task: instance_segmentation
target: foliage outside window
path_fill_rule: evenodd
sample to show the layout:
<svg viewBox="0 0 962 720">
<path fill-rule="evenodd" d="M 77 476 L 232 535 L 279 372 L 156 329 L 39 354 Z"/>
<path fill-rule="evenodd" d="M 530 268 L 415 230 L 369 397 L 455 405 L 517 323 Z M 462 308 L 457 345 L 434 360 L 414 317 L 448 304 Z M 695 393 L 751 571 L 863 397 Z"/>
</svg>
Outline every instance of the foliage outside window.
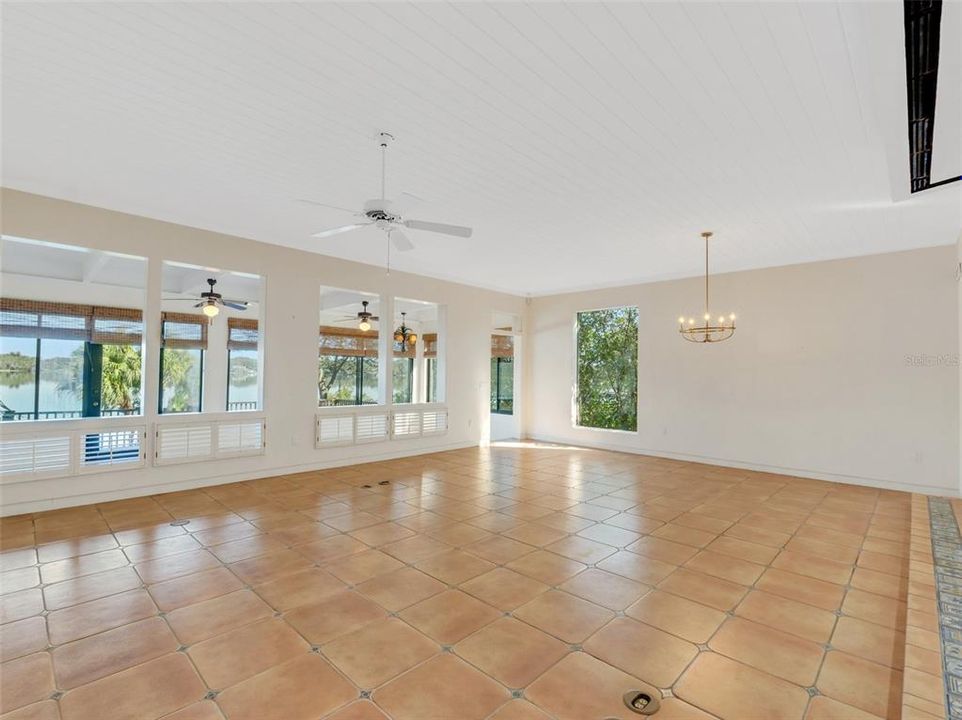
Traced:
<svg viewBox="0 0 962 720">
<path fill-rule="evenodd" d="M 365 331 L 349 328 L 321 326 L 320 333 L 318 368 L 318 406 L 349 406 L 378 404 L 378 335 L 376 331 Z"/>
<path fill-rule="evenodd" d="M 258 410 L 259 381 L 258 352 L 259 333 L 258 321 L 253 319 L 228 317 L 228 368 L 227 411 Z"/>
<path fill-rule="evenodd" d="M 5 421 L 55 419 L 137 414 L 140 410 L 141 386 L 141 311 L 137 309 L 113 308 L 41 301 L 4 298 L 0 300 L 0 419 Z"/>
<path fill-rule="evenodd" d="M 505 335 L 491 335 L 491 413 L 513 415 L 513 383 L 514 367 L 513 362 L 514 346 L 512 337 Z"/>
<path fill-rule="evenodd" d="M 162 316 L 161 383 L 159 398 L 159 412 L 163 414 L 197 412 L 202 412 L 203 376 L 204 354 L 207 348 L 207 337 L 208 319 L 202 315 L 164 312 Z"/>
<path fill-rule="evenodd" d="M 631 431 L 637 431 L 638 355 L 638 309 L 634 306 L 577 313 L 576 343 L 577 347 L 576 424 L 583 427 Z"/>
</svg>

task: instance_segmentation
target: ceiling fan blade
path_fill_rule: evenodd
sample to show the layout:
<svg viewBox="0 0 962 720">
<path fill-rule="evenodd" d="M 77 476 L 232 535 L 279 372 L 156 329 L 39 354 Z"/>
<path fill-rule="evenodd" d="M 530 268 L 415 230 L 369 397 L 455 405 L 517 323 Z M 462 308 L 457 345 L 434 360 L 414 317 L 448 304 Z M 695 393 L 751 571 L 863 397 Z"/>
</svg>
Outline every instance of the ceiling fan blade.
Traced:
<svg viewBox="0 0 962 720">
<path fill-rule="evenodd" d="M 410 239 L 402 232 L 398 230 L 392 230 L 390 233 L 390 237 L 396 249 L 400 252 L 404 252 L 412 250 L 414 246 Z"/>
<path fill-rule="evenodd" d="M 357 214 L 357 210 L 354 210 L 319 202 L 307 199 L 298 198 L 296 201 L 302 203 L 336 210 L 353 214 Z"/>
<path fill-rule="evenodd" d="M 222 300 L 221 303 L 226 307 L 238 310 L 245 311 L 248 309 L 248 305 L 245 301 L 244 303 L 226 300 Z"/>
<path fill-rule="evenodd" d="M 373 223 L 354 223 L 352 224 L 346 225 L 325 230 L 312 234 L 311 237 L 318 238 L 326 238 L 338 234 L 355 230 Z"/>
<path fill-rule="evenodd" d="M 380 318 L 377 316 L 371 316 L 369 319 L 369 320 L 377 322 Z"/>
<path fill-rule="evenodd" d="M 208 304 L 205 300 L 194 305 L 193 307 L 197 308 L 202 307 Z"/>
<path fill-rule="evenodd" d="M 412 229 L 428 231 L 466 238 L 470 238 L 473 232 L 472 228 L 417 220 L 407 220 L 403 223 L 405 227 Z"/>
</svg>

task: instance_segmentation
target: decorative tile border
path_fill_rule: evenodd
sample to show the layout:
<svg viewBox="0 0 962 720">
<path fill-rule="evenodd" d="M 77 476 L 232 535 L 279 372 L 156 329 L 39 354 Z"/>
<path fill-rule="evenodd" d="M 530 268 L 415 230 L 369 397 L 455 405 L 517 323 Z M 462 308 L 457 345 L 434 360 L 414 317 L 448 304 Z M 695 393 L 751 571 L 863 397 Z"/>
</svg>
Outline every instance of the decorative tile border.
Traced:
<svg viewBox="0 0 962 720">
<path fill-rule="evenodd" d="M 953 720 L 962 720 L 962 536 L 950 501 L 946 498 L 928 497 L 928 504 L 940 634 L 941 643 L 947 717 Z"/>
</svg>

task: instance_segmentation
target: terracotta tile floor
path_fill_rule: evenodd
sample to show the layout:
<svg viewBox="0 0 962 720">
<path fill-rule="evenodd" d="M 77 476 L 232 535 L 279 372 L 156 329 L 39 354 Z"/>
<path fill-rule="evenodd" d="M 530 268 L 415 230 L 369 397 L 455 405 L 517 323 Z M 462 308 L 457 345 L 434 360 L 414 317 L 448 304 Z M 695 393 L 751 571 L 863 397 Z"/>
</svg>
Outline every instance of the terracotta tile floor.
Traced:
<svg viewBox="0 0 962 720">
<path fill-rule="evenodd" d="M 642 687 L 663 700 L 658 718 L 746 720 L 865 720 L 900 717 L 907 663 L 928 667 L 934 652 L 910 643 L 905 650 L 911 498 L 908 494 L 623 454 L 558 447 L 516 446 L 466 450 L 267 479 L 3 519 L 0 588 L 0 714 L 4 720 L 242 720 L 480 720 L 633 718 L 620 701 L 625 690 Z"/>
</svg>

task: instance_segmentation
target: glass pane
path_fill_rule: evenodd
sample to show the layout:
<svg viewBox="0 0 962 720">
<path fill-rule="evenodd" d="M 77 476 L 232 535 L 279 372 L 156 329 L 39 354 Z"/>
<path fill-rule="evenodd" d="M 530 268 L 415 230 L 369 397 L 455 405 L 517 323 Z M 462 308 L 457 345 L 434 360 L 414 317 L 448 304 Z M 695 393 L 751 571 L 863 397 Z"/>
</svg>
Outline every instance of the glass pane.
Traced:
<svg viewBox="0 0 962 720">
<path fill-rule="evenodd" d="M 258 355 L 257 350 L 228 350 L 228 380 L 227 411 L 246 410 L 258 410 Z"/>
<path fill-rule="evenodd" d="M 356 405 L 357 367 L 358 357 L 354 356 L 322 355 L 319 359 L 318 390 L 319 406 Z"/>
<path fill-rule="evenodd" d="M 362 370 L 363 374 L 362 381 L 362 393 L 361 404 L 377 404 L 378 400 L 378 358 L 364 358 Z"/>
<path fill-rule="evenodd" d="M 102 416 L 139 414 L 141 410 L 141 376 L 142 362 L 140 345 L 102 345 L 101 393 L 100 410 Z"/>
<path fill-rule="evenodd" d="M 35 378 L 37 347 L 37 340 L 33 338 L 4 337 L 0 337 L 0 418 L 5 421 L 14 420 L 34 420 L 35 402 Z"/>
<path fill-rule="evenodd" d="M 427 377 L 426 400 L 428 403 L 437 402 L 437 358 L 426 358 L 427 368 Z"/>
<path fill-rule="evenodd" d="M 637 389 L 638 311 L 635 306 L 577 313 L 577 422 L 578 426 L 633 431 L 637 430 Z"/>
<path fill-rule="evenodd" d="M 84 342 L 75 340 L 42 339 L 40 345 L 41 349 L 38 415 L 39 419 L 73 418 L 82 417 L 83 397 Z"/>
<path fill-rule="evenodd" d="M 199 349 L 179 349 L 165 348 L 162 352 L 162 379 L 160 401 L 160 413 L 200 412 L 201 408 L 202 374 L 203 364 L 203 351 Z"/>
<path fill-rule="evenodd" d="M 413 390 L 413 358 L 393 358 L 393 403 L 411 403 Z"/>
<path fill-rule="evenodd" d="M 506 414 L 513 414 L 513 358 L 498 358 L 499 371 L 498 374 L 498 412 Z"/>
<path fill-rule="evenodd" d="M 498 358 L 492 356 L 491 360 L 490 401 L 490 408 L 491 412 L 498 412 Z"/>
</svg>

